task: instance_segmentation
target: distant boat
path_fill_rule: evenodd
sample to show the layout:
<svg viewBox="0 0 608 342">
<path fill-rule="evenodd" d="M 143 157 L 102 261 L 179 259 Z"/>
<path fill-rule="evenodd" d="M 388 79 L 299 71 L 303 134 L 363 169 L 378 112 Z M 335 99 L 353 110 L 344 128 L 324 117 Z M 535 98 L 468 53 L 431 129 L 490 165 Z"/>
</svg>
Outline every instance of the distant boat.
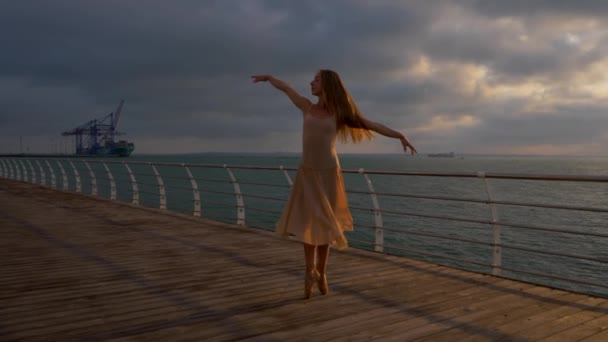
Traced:
<svg viewBox="0 0 608 342">
<path fill-rule="evenodd" d="M 86 149 L 77 151 L 76 155 L 88 155 L 109 156 L 128 157 L 133 151 L 135 147 L 133 143 L 123 140 L 115 142 L 107 140 L 104 145 L 99 145 L 92 149 Z"/>
<path fill-rule="evenodd" d="M 453 152 L 449 152 L 451 153 L 436 153 L 428 154 L 428 157 L 436 157 L 451 158 L 455 157 L 455 153 Z"/>
</svg>

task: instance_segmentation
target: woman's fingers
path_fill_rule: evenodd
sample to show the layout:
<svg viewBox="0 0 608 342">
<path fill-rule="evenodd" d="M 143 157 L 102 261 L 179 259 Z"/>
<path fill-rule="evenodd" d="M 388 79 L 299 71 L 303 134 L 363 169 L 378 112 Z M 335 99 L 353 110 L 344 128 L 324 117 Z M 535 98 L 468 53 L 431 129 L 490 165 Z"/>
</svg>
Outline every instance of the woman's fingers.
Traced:
<svg viewBox="0 0 608 342">
<path fill-rule="evenodd" d="M 250 77 L 254 78 L 253 79 L 253 81 L 254 83 L 264 81 L 268 81 L 269 77 L 265 75 L 255 75 Z"/>
<path fill-rule="evenodd" d="M 410 146 L 411 154 L 413 155 L 417 153 L 417 151 L 414 147 L 414 146 L 410 144 Z"/>
<path fill-rule="evenodd" d="M 406 153 L 408 148 L 409 148 L 412 155 L 413 155 L 418 152 L 417 151 L 411 143 L 407 142 L 406 141 L 403 145 L 404 150 Z"/>
</svg>

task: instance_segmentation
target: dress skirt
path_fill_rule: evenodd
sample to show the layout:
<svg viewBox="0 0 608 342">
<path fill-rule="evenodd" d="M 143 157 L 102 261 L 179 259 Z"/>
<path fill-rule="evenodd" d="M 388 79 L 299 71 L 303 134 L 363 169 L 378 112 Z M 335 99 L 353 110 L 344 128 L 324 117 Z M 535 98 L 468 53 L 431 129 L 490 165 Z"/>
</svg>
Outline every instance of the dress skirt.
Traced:
<svg viewBox="0 0 608 342">
<path fill-rule="evenodd" d="M 339 165 L 330 168 L 316 169 L 300 165 L 286 205 L 279 220 L 276 225 L 278 234 L 285 238 L 292 236 L 297 240 L 310 245 L 333 245 L 339 249 L 344 249 L 349 246 L 343 232 L 353 230 L 353 220 L 348 205 L 341 169 Z"/>
</svg>

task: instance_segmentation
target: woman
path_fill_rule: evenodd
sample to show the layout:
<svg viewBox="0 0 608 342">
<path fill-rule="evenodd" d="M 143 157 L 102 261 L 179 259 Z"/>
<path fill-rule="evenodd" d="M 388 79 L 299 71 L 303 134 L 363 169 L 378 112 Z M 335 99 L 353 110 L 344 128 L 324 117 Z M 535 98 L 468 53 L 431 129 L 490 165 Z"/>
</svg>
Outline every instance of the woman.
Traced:
<svg viewBox="0 0 608 342">
<path fill-rule="evenodd" d="M 310 298 L 315 281 L 322 294 L 326 294 L 328 290 L 326 271 L 329 249 L 332 244 L 341 250 L 348 247 L 344 232 L 353 230 L 353 221 L 348 205 L 340 166 L 335 147 L 336 136 L 343 142 L 350 140 L 355 143 L 374 137 L 372 131 L 388 137 L 400 139 L 405 152 L 409 148 L 413 155 L 417 151 L 404 135 L 383 125 L 364 118 L 335 71 L 328 70 L 319 70 L 311 83 L 311 93 L 318 98 L 317 104 L 300 95 L 284 82 L 269 75 L 252 76 L 254 82 L 269 82 L 276 88 L 284 92 L 289 98 L 303 113 L 303 142 L 302 159 L 288 200 L 277 226 L 277 233 L 286 238 L 291 235 L 303 243 L 306 264 L 305 279 L 305 298 Z"/>
</svg>

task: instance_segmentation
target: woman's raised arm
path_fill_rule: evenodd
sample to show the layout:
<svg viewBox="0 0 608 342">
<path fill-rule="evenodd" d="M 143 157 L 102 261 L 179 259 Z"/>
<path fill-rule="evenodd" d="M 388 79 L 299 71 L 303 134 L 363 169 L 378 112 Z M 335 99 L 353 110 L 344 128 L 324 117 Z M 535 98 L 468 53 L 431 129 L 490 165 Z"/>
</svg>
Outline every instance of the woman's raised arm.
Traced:
<svg viewBox="0 0 608 342">
<path fill-rule="evenodd" d="M 369 129 L 387 137 L 399 139 L 401 141 L 404 151 L 407 152 L 408 147 L 412 155 L 418 152 L 415 148 L 403 134 L 388 127 L 382 124 L 363 118 L 363 122 L 367 129 Z"/>
<path fill-rule="evenodd" d="M 304 111 L 310 107 L 311 103 L 308 99 L 304 97 L 299 94 L 286 83 L 272 76 L 268 75 L 257 75 L 252 77 L 254 83 L 261 82 L 268 82 L 276 88 L 284 92 L 289 98 L 300 110 Z"/>
</svg>

